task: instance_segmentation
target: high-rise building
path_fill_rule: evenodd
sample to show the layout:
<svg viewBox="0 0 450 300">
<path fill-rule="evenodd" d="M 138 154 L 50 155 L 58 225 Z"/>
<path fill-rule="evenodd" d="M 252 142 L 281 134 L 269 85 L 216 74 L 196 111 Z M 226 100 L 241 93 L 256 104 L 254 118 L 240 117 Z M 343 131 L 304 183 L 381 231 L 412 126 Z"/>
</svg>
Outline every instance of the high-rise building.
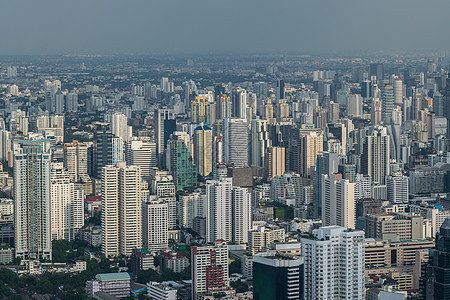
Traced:
<svg viewBox="0 0 450 300">
<path fill-rule="evenodd" d="M 363 153 L 361 159 L 361 169 L 362 173 L 370 176 L 373 182 L 377 182 L 379 184 L 385 184 L 385 177 L 389 174 L 390 152 L 390 139 L 387 133 L 386 127 L 376 125 L 372 129 L 372 133 L 366 136 L 363 146 Z"/>
<path fill-rule="evenodd" d="M 71 182 L 88 182 L 90 179 L 87 170 L 87 156 L 88 148 L 86 144 L 75 140 L 71 143 L 64 144 L 64 166 L 67 170 L 70 177 Z"/>
<path fill-rule="evenodd" d="M 194 224 L 193 222 L 194 218 L 198 217 L 205 218 L 206 216 L 206 203 L 207 199 L 205 194 L 202 194 L 198 192 L 195 192 L 187 195 L 180 196 L 179 202 L 178 215 L 179 225 L 183 227 L 189 228 L 193 228 Z"/>
<path fill-rule="evenodd" d="M 215 246 L 205 246 L 201 247 L 195 246 L 192 247 L 192 258 L 191 262 L 192 268 L 192 299 L 199 299 L 197 295 L 229 287 L 228 262 L 228 245 L 222 240 L 215 241 Z"/>
<path fill-rule="evenodd" d="M 394 93 L 394 97 L 395 101 L 394 100 L 395 105 L 397 105 L 402 106 L 403 102 L 403 84 L 401 79 L 399 78 L 395 78 L 393 84 Z"/>
<path fill-rule="evenodd" d="M 351 94 L 347 96 L 346 111 L 348 116 L 357 117 L 362 117 L 363 113 L 362 97 L 358 94 Z"/>
<path fill-rule="evenodd" d="M 168 248 L 168 203 L 161 200 L 151 200 L 143 202 L 142 211 L 142 238 L 143 244 L 145 248 L 151 251 L 159 251 L 164 250 Z"/>
<path fill-rule="evenodd" d="M 176 126 L 175 113 L 173 109 L 161 108 L 163 109 L 156 109 L 154 115 L 155 136 L 156 148 L 158 160 L 158 166 L 164 168 L 166 167 L 165 160 L 166 159 L 165 154 L 168 139 L 169 139 L 171 134 L 176 130 Z"/>
<path fill-rule="evenodd" d="M 271 193 L 270 198 L 271 196 L 272 201 L 280 201 L 280 198 L 286 198 L 295 199 L 295 206 L 301 206 L 303 197 L 302 190 L 303 192 L 303 186 L 301 177 L 297 174 L 293 173 L 284 173 L 284 174 L 272 178 L 271 183 Z"/>
<path fill-rule="evenodd" d="M 245 89 L 239 88 L 235 88 L 232 90 L 231 97 L 231 114 L 233 118 L 235 118 L 246 119 L 247 97 L 247 92 Z"/>
<path fill-rule="evenodd" d="M 313 230 L 313 238 L 301 238 L 302 248 L 302 255 L 304 258 L 304 300 L 327 299 L 333 300 L 344 299 L 364 299 L 365 284 L 364 269 L 364 244 L 365 240 L 363 231 L 354 231 L 338 226 L 327 226 Z"/>
<path fill-rule="evenodd" d="M 140 248 L 142 243 L 141 217 L 142 187 L 142 179 L 139 167 L 135 166 L 126 166 L 125 162 L 120 162 L 116 165 L 105 166 L 102 170 L 102 247 L 102 251 L 105 256 L 116 256 L 120 254 L 129 256 L 134 248 Z"/>
<path fill-rule="evenodd" d="M 206 218 L 207 222 L 206 226 L 207 242 L 213 242 L 219 239 L 230 241 L 232 240 L 232 178 L 225 178 L 219 181 L 208 180 L 206 184 Z"/>
<path fill-rule="evenodd" d="M 391 84 L 388 84 L 383 87 L 382 98 L 382 120 L 387 124 L 389 124 L 392 118 L 392 113 L 395 104 L 394 89 Z"/>
<path fill-rule="evenodd" d="M 233 187 L 232 190 L 232 203 L 231 207 L 232 215 L 232 241 L 238 243 L 248 243 L 248 233 L 252 228 L 252 198 L 250 193 L 247 188 Z"/>
<path fill-rule="evenodd" d="M 1 161 L 5 161 L 9 160 L 9 154 L 10 154 L 12 150 L 11 143 L 11 132 L 6 130 L 0 130 L 0 159 Z"/>
<path fill-rule="evenodd" d="M 78 110 L 78 94 L 74 92 L 70 93 L 69 92 L 66 96 L 66 100 L 65 105 L 67 113 L 68 112 L 77 112 Z"/>
<path fill-rule="evenodd" d="M 15 253 L 16 257 L 24 259 L 32 258 L 39 259 L 52 259 L 51 234 L 51 217 L 50 170 L 51 154 L 49 151 L 49 140 L 14 140 L 14 191 L 15 207 L 14 211 L 15 227 Z"/>
<path fill-rule="evenodd" d="M 188 187 L 193 187 L 197 185 L 197 168 L 191 153 L 190 138 L 185 132 L 179 132 L 177 131 L 172 134 L 167 144 L 166 162 L 168 170 L 172 173 L 177 191 Z"/>
<path fill-rule="evenodd" d="M 376 80 L 379 86 L 381 86 L 381 84 L 384 78 L 384 67 L 382 63 L 372 63 L 370 64 L 369 75 L 370 77 L 375 76 L 376 78 Z"/>
<path fill-rule="evenodd" d="M 257 227 L 259 228 L 249 231 L 249 241 L 248 245 L 249 251 L 252 255 L 258 252 L 263 252 L 268 250 L 271 243 L 278 242 L 285 242 L 286 234 L 285 229 L 282 228 L 278 229 L 271 229 L 264 227 Z"/>
<path fill-rule="evenodd" d="M 310 177 L 314 174 L 316 163 L 317 155 L 323 151 L 323 134 L 322 130 L 305 128 L 292 128 L 289 146 L 289 166 L 288 170 L 298 173 L 302 176 L 306 177 Z"/>
<path fill-rule="evenodd" d="M 356 203 L 355 200 L 355 187 L 356 183 L 353 183 L 348 180 L 342 178 L 342 174 L 333 174 L 331 175 L 325 174 L 321 176 L 322 183 L 321 186 L 322 190 L 320 194 L 321 196 L 322 221 L 324 226 L 335 225 L 346 227 L 354 230 L 356 221 L 355 210 Z"/>
<path fill-rule="evenodd" d="M 276 100 L 279 101 L 281 99 L 285 99 L 285 85 L 284 80 L 279 80 L 277 81 L 276 92 Z"/>
<path fill-rule="evenodd" d="M 436 238 L 436 244 L 435 248 L 431 250 L 429 263 L 426 265 L 425 273 L 423 278 L 421 299 L 429 299 L 444 300 L 450 299 L 450 276 L 449 278 L 450 271 L 450 246 L 449 248 L 450 240 L 450 219 L 447 219 L 442 225 L 439 233 Z"/>
<path fill-rule="evenodd" d="M 279 100 L 277 104 L 277 121 L 280 122 L 287 121 L 289 117 L 289 105 L 286 100 L 286 99 L 283 98 Z"/>
<path fill-rule="evenodd" d="M 128 165 L 135 165 L 140 167 L 143 181 L 150 182 L 150 170 L 157 167 L 157 162 L 156 143 L 150 141 L 140 140 L 133 140 L 126 143 L 125 156 L 125 160 Z"/>
<path fill-rule="evenodd" d="M 271 141 L 269 137 L 268 127 L 267 124 L 267 120 L 253 119 L 251 122 L 251 148 L 250 165 L 256 167 L 265 167 L 265 157 L 267 148 L 271 146 Z"/>
<path fill-rule="evenodd" d="M 151 186 L 152 194 L 156 196 L 157 200 L 164 201 L 168 206 L 168 214 L 167 221 L 169 230 L 176 227 L 176 220 L 177 216 L 176 205 L 176 191 L 173 176 L 166 171 L 156 171 L 153 177 L 151 182 Z"/>
<path fill-rule="evenodd" d="M 270 179 L 276 176 L 280 176 L 285 173 L 285 167 L 286 163 L 285 156 L 285 148 L 283 147 L 268 147 L 265 156 L 265 176 L 269 178 Z"/>
<path fill-rule="evenodd" d="M 387 199 L 392 203 L 408 203 L 409 199 L 409 178 L 406 176 L 387 176 L 386 179 L 387 195 Z"/>
<path fill-rule="evenodd" d="M 316 171 L 314 175 L 313 182 L 313 190 L 314 194 L 313 197 L 313 201 L 312 216 L 316 217 L 320 217 L 322 212 L 322 194 L 322 175 L 327 174 L 329 177 L 333 174 L 338 172 L 338 168 L 340 159 L 340 155 L 337 153 L 323 152 L 317 156 L 317 166 Z"/>
<path fill-rule="evenodd" d="M 200 124 L 194 131 L 194 162 L 197 167 L 198 174 L 202 176 L 208 176 L 212 171 L 213 166 L 212 147 L 212 130 L 208 125 Z"/>
<path fill-rule="evenodd" d="M 215 123 L 216 114 L 215 109 L 215 103 L 209 99 L 208 95 L 200 95 L 195 97 L 195 99 L 191 101 L 191 121 L 194 123 L 205 123 L 211 125 Z"/>
<path fill-rule="evenodd" d="M 53 115 L 49 117 L 47 116 L 39 116 L 37 119 L 37 132 L 42 135 L 44 136 L 48 136 L 50 135 L 54 136 L 57 142 L 63 142 L 64 140 L 64 116 L 62 115 Z"/>
<path fill-rule="evenodd" d="M 216 95 L 216 118 L 217 120 L 221 120 L 225 118 L 231 118 L 231 101 L 229 96 L 225 94 L 220 94 Z"/>
<path fill-rule="evenodd" d="M 303 264 L 303 257 L 284 254 L 279 254 L 275 252 L 266 252 L 264 253 L 259 253 L 253 256 L 253 299 L 259 300 L 264 299 L 295 299 L 297 300 L 304 299 L 304 282 L 303 275 L 304 271 Z"/>
<path fill-rule="evenodd" d="M 69 173 L 64 168 L 62 163 L 52 163 L 50 173 L 51 213 L 51 234 L 52 240 L 59 240 L 64 239 L 70 241 L 74 241 L 78 231 L 84 224 L 84 191 L 74 188 L 74 184 Z"/>
<path fill-rule="evenodd" d="M 237 167 L 241 167 L 248 166 L 248 149 L 249 147 L 248 138 L 249 140 L 247 123 L 245 119 L 228 118 L 224 119 L 223 128 L 223 132 L 224 162 L 227 163 L 233 164 Z"/>
<path fill-rule="evenodd" d="M 112 134 L 118 137 L 122 138 L 123 142 L 126 143 L 129 141 L 132 135 L 132 127 L 128 125 L 128 118 L 124 114 L 119 112 L 115 112 L 111 117 L 111 128 Z"/>
<path fill-rule="evenodd" d="M 54 98 L 55 100 L 55 104 L 53 113 L 60 114 L 64 114 L 65 110 L 65 101 L 64 94 L 62 94 L 61 90 L 58 90 L 55 95 Z"/>
</svg>

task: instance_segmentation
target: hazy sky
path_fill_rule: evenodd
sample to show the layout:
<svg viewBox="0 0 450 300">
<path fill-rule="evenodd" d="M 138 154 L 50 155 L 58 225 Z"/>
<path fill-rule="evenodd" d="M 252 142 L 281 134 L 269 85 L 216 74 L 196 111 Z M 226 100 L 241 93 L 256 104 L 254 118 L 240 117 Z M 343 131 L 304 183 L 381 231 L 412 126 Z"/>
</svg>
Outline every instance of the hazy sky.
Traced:
<svg viewBox="0 0 450 300">
<path fill-rule="evenodd" d="M 342 53 L 350 51 L 363 54 L 369 51 L 444 51 L 450 48 L 449 12 L 450 0 L 236 0 L 0 0 L 0 54 L 150 53 L 157 52 L 181 53 L 188 52 L 210 53 L 215 52 L 292 51 L 308 53 L 320 52 L 324 53 L 336 51 Z"/>
</svg>

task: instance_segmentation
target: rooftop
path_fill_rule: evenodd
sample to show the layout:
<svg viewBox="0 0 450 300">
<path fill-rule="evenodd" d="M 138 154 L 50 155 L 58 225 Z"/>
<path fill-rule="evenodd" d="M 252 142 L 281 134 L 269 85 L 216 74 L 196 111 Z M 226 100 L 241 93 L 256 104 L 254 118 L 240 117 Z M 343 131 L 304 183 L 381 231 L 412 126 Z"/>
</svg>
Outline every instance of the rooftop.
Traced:
<svg viewBox="0 0 450 300">
<path fill-rule="evenodd" d="M 111 273 L 97 274 L 95 278 L 101 281 L 112 281 L 125 280 L 129 280 L 131 279 L 128 273 L 124 272 L 119 272 L 121 273 Z"/>
</svg>

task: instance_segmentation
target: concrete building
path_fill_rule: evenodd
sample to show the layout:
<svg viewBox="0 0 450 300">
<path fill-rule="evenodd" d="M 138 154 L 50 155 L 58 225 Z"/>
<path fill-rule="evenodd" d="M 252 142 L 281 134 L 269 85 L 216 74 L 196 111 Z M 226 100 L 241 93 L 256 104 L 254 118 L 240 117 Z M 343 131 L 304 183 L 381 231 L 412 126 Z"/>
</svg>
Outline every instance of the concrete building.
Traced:
<svg viewBox="0 0 450 300">
<path fill-rule="evenodd" d="M 265 172 L 265 176 L 270 179 L 276 176 L 280 176 L 284 174 L 286 165 L 286 160 L 285 156 L 286 156 L 284 147 L 268 147 L 266 151 L 264 164 Z"/>
<path fill-rule="evenodd" d="M 103 254 L 107 256 L 116 256 L 120 254 L 129 256 L 134 248 L 140 248 L 142 244 L 141 223 L 142 181 L 140 170 L 138 166 L 126 166 L 125 162 L 121 162 L 114 166 L 110 165 L 103 168 L 102 173 L 102 239 L 103 237 L 102 250 Z"/>
<path fill-rule="evenodd" d="M 159 251 L 164 250 L 168 248 L 168 203 L 161 200 L 151 200 L 142 203 L 142 240 L 144 247 L 150 251 Z"/>
<path fill-rule="evenodd" d="M 14 140 L 14 189 L 15 209 L 14 213 L 15 233 L 15 252 L 16 257 L 24 259 L 52 259 L 51 234 L 51 213 L 50 172 L 51 153 L 49 151 L 49 140 Z"/>
<path fill-rule="evenodd" d="M 71 143 L 64 143 L 64 167 L 66 168 L 72 182 L 89 182 L 90 178 L 88 174 L 87 162 L 88 158 L 88 148 L 86 144 L 75 140 Z"/>
<path fill-rule="evenodd" d="M 293 173 L 285 173 L 280 176 L 273 177 L 271 181 L 271 185 L 270 196 L 273 201 L 279 201 L 280 198 L 290 198 L 295 199 L 295 206 L 299 206 L 304 203 L 302 203 L 303 186 L 301 177 L 297 174 Z"/>
<path fill-rule="evenodd" d="M 228 118 L 223 120 L 223 136 L 224 158 L 224 162 L 227 163 L 233 164 L 237 167 L 243 167 L 248 166 L 248 157 L 249 141 L 247 123 L 248 122 L 244 119 Z"/>
<path fill-rule="evenodd" d="M 179 225 L 186 228 L 193 228 L 193 222 L 194 218 L 199 217 L 206 217 L 206 202 L 207 200 L 206 195 L 199 192 L 195 192 L 188 195 L 184 195 L 180 196 L 179 203 L 178 202 L 179 208 L 178 217 Z"/>
<path fill-rule="evenodd" d="M 192 246 L 192 258 L 191 262 L 192 266 L 192 299 L 197 299 L 197 295 L 203 293 L 216 290 L 221 288 L 225 288 L 229 286 L 228 263 L 228 245 L 222 240 L 217 240 L 214 246 L 204 246 L 200 247 L 196 246 Z"/>
<path fill-rule="evenodd" d="M 51 220 L 51 234 L 52 240 L 60 240 L 64 239 L 69 241 L 73 241 L 78 231 L 84 224 L 84 191 L 74 188 L 74 183 L 71 182 L 69 173 L 65 170 L 62 163 L 52 163 L 50 173 Z"/>
<path fill-rule="evenodd" d="M 134 165 L 140 167 L 143 181 L 150 182 L 150 170 L 157 167 L 157 162 L 156 143 L 150 141 L 140 140 L 133 140 L 128 142 L 125 146 L 125 160 L 127 163 L 127 165 Z"/>
<path fill-rule="evenodd" d="M 271 146 L 271 141 L 269 137 L 268 127 L 267 120 L 253 119 L 251 122 L 251 148 L 250 165 L 254 167 L 264 167 L 266 159 L 266 154 L 267 148 Z"/>
<path fill-rule="evenodd" d="M 126 143 L 129 141 L 132 136 L 132 127 L 128 125 L 128 120 L 126 116 L 122 113 L 118 112 L 115 112 L 111 117 L 111 128 L 112 134 L 118 137 L 122 138 L 123 142 Z"/>
<path fill-rule="evenodd" d="M 419 279 L 421 275 L 421 265 L 428 260 L 428 250 L 434 247 L 434 242 L 430 240 L 417 239 L 413 240 L 395 241 L 392 242 L 384 240 L 368 238 L 365 242 L 365 275 L 367 279 L 374 276 L 380 277 L 385 276 L 398 281 L 399 285 L 399 289 L 404 291 L 414 289 L 419 289 Z"/>
<path fill-rule="evenodd" d="M 386 179 L 387 195 L 387 199 L 392 203 L 408 203 L 409 199 L 409 178 L 406 176 L 387 176 Z"/>
<path fill-rule="evenodd" d="M 249 236 L 248 249 L 251 254 L 255 254 L 255 253 L 267 251 L 272 243 L 276 241 L 281 242 L 285 242 L 286 236 L 285 229 L 281 228 L 282 229 L 272 229 L 264 227 L 258 227 L 257 229 L 249 231 Z"/>
<path fill-rule="evenodd" d="M 379 184 L 385 184 L 385 177 L 390 174 L 389 168 L 390 158 L 390 139 L 387 133 L 387 128 L 380 126 L 374 126 L 372 134 L 366 136 L 363 146 L 363 153 L 361 159 L 361 169 L 362 173 L 370 176 L 373 182 L 377 182 Z"/>
<path fill-rule="evenodd" d="M 130 296 L 130 278 L 129 274 L 125 272 L 115 273 L 98 274 L 95 276 L 95 280 L 88 281 L 86 284 L 86 292 L 89 297 L 94 297 L 97 292 L 103 292 L 113 297 L 122 298 Z"/>
<path fill-rule="evenodd" d="M 197 167 L 198 174 L 202 176 L 207 176 L 211 174 L 213 166 L 212 151 L 212 129 L 206 125 L 200 124 L 194 131 L 194 162 Z"/>
<path fill-rule="evenodd" d="M 389 237 L 389 239 L 399 241 L 413 239 L 419 239 L 423 238 L 423 217 L 419 216 L 412 216 L 405 213 L 400 213 L 396 214 L 376 214 L 365 216 L 365 233 L 367 238 L 381 238 L 383 239 Z"/>
<path fill-rule="evenodd" d="M 329 176 L 326 174 L 322 175 L 321 194 L 322 221 L 324 226 L 335 225 L 346 227 L 354 230 L 356 221 L 355 208 L 356 204 L 355 197 L 355 183 L 350 182 L 349 180 L 343 179 L 341 174 L 333 174 Z"/>
<path fill-rule="evenodd" d="M 150 282 L 148 283 L 147 284 L 147 294 L 151 299 L 156 300 L 177 300 L 177 291 L 176 289 L 169 286 L 166 286 L 156 282 Z"/>
<path fill-rule="evenodd" d="M 323 151 L 323 134 L 322 130 L 311 128 L 305 126 L 301 128 L 293 128 L 291 132 L 291 136 L 289 140 L 289 167 L 286 169 L 297 173 L 304 177 L 310 177 L 314 174 L 317 160 L 317 155 Z"/>
<path fill-rule="evenodd" d="M 302 248 L 302 255 L 304 258 L 304 300 L 327 299 L 364 299 L 365 292 L 364 281 L 364 231 L 354 231 L 338 226 L 327 226 L 313 230 L 313 238 L 301 238 Z"/>
<path fill-rule="evenodd" d="M 156 171 L 154 176 L 152 176 L 151 185 L 151 190 L 158 200 L 163 201 L 168 204 L 168 228 L 171 229 L 176 227 L 177 212 L 176 193 L 174 181 L 172 176 L 166 171 Z"/>
</svg>

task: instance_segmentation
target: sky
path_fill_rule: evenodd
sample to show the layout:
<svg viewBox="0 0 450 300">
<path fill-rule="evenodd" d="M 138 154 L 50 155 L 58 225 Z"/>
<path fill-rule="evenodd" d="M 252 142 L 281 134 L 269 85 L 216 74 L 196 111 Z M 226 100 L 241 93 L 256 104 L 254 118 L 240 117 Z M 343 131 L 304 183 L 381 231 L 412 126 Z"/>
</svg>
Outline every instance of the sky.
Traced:
<svg viewBox="0 0 450 300">
<path fill-rule="evenodd" d="M 345 53 L 406 52 L 410 53 L 444 51 L 450 48 L 450 38 L 449 21 L 450 1 L 446 0 L 248 0 L 0 0 L 0 55 L 28 54 L 41 55 L 64 54 L 108 54 L 197 53 L 201 54 L 222 53 L 293 52 L 307 54 Z"/>
</svg>

